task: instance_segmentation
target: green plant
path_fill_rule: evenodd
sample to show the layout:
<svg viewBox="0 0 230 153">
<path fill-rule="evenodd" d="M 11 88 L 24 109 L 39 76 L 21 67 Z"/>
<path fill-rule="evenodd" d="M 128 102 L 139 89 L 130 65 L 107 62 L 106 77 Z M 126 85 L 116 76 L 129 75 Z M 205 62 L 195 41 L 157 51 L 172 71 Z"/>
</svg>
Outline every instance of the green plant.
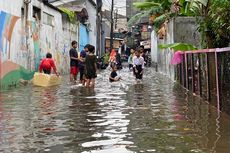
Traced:
<svg viewBox="0 0 230 153">
<path fill-rule="evenodd" d="M 65 15 L 66 13 L 68 17 L 70 21 L 70 22 L 74 22 L 76 17 L 76 16 L 75 12 L 68 9 L 69 8 L 60 7 L 59 9 L 65 13 Z"/>
<path fill-rule="evenodd" d="M 198 49 L 194 46 L 190 44 L 186 43 L 174 43 L 170 44 L 160 44 L 159 47 L 161 49 L 168 49 L 166 48 L 174 49 L 176 51 L 180 50 L 181 51 L 197 50 Z"/>
<path fill-rule="evenodd" d="M 203 7 L 206 7 L 208 3 L 208 0 L 179 0 L 180 10 L 180 15 L 183 16 L 199 16 L 203 14 Z"/>
<path fill-rule="evenodd" d="M 157 30 L 160 28 L 161 24 L 163 24 L 165 21 L 166 20 L 172 17 L 173 13 L 170 12 L 170 8 L 172 4 L 171 0 L 147 0 L 144 2 L 137 2 L 132 4 L 137 8 L 141 10 L 141 12 L 137 14 L 130 19 L 128 23 L 128 26 L 131 26 L 139 22 L 140 18 L 144 17 L 148 17 L 153 15 L 157 15 L 156 16 L 154 23 L 154 29 Z M 156 20 L 156 24 L 155 22 Z"/>
<path fill-rule="evenodd" d="M 157 15 L 155 19 L 154 18 L 154 23 L 153 25 L 155 30 L 158 31 L 162 24 L 167 20 L 177 15 L 184 16 L 197 16 L 201 14 L 202 12 L 202 7 L 207 5 L 208 1 L 208 0 L 160 0 L 145 0 L 145 2 L 137 2 L 132 4 L 137 8 L 141 10 L 141 13 L 139 13 L 130 19 L 128 23 L 128 26 L 138 23 L 140 18 L 155 15 Z"/>
<path fill-rule="evenodd" d="M 212 2 L 209 8 L 209 10 L 205 19 L 206 31 L 212 42 L 209 47 L 225 47 L 229 45 L 230 39 L 230 10 L 229 12 L 230 5 L 230 1 L 228 0 L 214 0 L 210 1 Z"/>
</svg>

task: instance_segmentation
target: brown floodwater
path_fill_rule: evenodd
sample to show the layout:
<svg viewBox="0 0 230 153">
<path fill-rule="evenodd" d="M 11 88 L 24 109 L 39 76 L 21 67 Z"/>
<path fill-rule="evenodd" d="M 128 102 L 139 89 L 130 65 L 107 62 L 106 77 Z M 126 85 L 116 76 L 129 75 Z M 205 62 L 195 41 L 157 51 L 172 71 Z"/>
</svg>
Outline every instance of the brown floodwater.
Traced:
<svg viewBox="0 0 230 153">
<path fill-rule="evenodd" d="M 41 153 L 45 152 L 56 153 L 146 153 L 150 152 L 163 153 L 230 153 L 230 117 L 222 113 L 218 113 L 215 108 L 209 105 L 204 101 L 198 97 L 194 96 L 179 85 L 161 74 L 155 72 L 150 68 L 146 70 L 143 82 L 137 85 L 131 73 L 126 68 L 119 72 L 123 79 L 120 83 L 108 83 L 109 70 L 100 71 L 95 89 L 73 86 L 68 81 L 68 76 L 64 77 L 61 85 L 47 88 L 35 87 L 31 85 L 0 92 L 0 152 L 7 153 Z"/>
</svg>

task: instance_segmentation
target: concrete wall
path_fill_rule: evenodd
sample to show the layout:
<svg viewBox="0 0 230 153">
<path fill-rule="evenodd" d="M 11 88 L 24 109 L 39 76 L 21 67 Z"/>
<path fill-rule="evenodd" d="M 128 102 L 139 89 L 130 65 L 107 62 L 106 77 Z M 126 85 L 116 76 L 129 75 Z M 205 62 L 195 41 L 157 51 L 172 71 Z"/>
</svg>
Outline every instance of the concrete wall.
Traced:
<svg viewBox="0 0 230 153">
<path fill-rule="evenodd" d="M 41 58 L 43 58 L 47 52 L 51 52 L 56 63 L 59 72 L 66 73 L 69 71 L 69 57 L 68 52 L 70 48 L 70 42 L 74 39 L 78 40 L 78 29 L 77 25 L 66 24 L 63 28 L 63 19 L 61 14 L 59 11 L 52 9 L 36 0 L 32 1 L 32 4 L 29 5 L 28 18 L 28 30 L 26 30 L 25 25 L 25 19 L 22 15 L 21 9 L 24 5 L 23 0 L 19 0 L 14 2 L 9 5 L 4 0 L 0 0 L 0 51 L 1 55 L 0 70 L 0 80 L 1 88 L 6 88 L 13 85 L 16 85 L 20 79 L 28 80 L 32 78 L 34 71 L 37 71 Z M 41 9 L 41 20 L 37 21 L 32 15 L 33 5 Z M 51 26 L 44 22 L 45 19 L 44 12 L 54 17 Z"/>
<path fill-rule="evenodd" d="M 198 26 L 196 20 L 196 18 L 192 17 L 178 17 L 173 20 L 174 21 L 174 25 L 173 29 L 174 33 L 174 41 L 176 42 L 187 43 L 192 44 L 198 47 L 201 47 L 201 36 L 199 32 L 198 31 Z"/>
<path fill-rule="evenodd" d="M 89 33 L 89 40 L 90 44 L 95 46 L 96 49 L 97 47 L 97 21 L 96 23 L 97 19 L 97 14 L 95 6 L 94 6 L 88 1 L 86 1 L 86 8 L 88 12 L 89 18 L 89 20 L 88 18 L 90 24 Z"/>
<path fill-rule="evenodd" d="M 127 28 L 127 19 L 125 18 L 120 18 L 122 19 L 117 19 L 117 26 L 115 30 L 116 31 L 120 29 L 126 30 Z"/>
<path fill-rule="evenodd" d="M 189 43 L 194 45 L 198 47 L 200 46 L 200 35 L 198 31 L 197 30 L 196 19 L 192 17 L 177 17 L 175 18 L 170 20 L 170 21 L 167 25 L 166 30 L 167 35 L 163 38 L 165 39 L 159 39 L 155 31 L 152 31 L 151 36 L 151 54 L 152 62 L 157 64 L 157 67 L 158 71 L 166 75 L 172 79 L 173 80 L 175 80 L 175 66 L 170 65 L 170 61 L 171 61 L 173 55 L 173 51 L 169 49 L 159 49 L 158 45 L 162 44 L 181 43 Z"/>
</svg>

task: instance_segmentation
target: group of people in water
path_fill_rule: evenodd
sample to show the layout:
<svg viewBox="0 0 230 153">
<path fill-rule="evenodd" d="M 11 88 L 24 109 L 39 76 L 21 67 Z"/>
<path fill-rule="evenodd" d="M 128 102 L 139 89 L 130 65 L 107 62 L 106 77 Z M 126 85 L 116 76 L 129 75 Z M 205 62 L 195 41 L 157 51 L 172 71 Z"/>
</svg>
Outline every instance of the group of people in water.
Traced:
<svg viewBox="0 0 230 153">
<path fill-rule="evenodd" d="M 95 85 L 95 80 L 97 76 L 97 58 L 95 54 L 95 47 L 92 45 L 88 44 L 84 46 L 84 50 L 82 50 L 78 55 L 77 49 L 78 45 L 77 41 L 72 41 L 71 46 L 72 44 L 72 47 L 69 52 L 70 60 L 70 81 L 76 83 L 77 81 L 77 76 L 79 72 L 80 74 L 80 82 L 83 86 L 90 87 L 94 87 Z M 145 47 L 141 46 L 136 49 L 132 48 L 130 54 L 129 59 L 128 57 L 129 68 L 133 73 L 137 81 L 142 80 L 145 62 L 144 57 L 144 48 Z M 117 60 L 119 56 L 119 53 L 114 49 L 112 49 L 111 52 L 107 52 L 108 61 L 111 69 L 111 72 L 109 76 L 109 80 L 110 82 L 114 82 L 122 80 L 121 76 L 118 76 L 117 71 L 117 70 L 122 68 L 120 60 Z M 52 55 L 51 53 L 47 53 L 45 58 L 41 61 L 39 68 L 39 73 L 51 74 L 51 70 L 53 69 L 54 73 L 58 76 L 60 75 L 57 71 L 54 60 L 52 59 Z"/>
</svg>

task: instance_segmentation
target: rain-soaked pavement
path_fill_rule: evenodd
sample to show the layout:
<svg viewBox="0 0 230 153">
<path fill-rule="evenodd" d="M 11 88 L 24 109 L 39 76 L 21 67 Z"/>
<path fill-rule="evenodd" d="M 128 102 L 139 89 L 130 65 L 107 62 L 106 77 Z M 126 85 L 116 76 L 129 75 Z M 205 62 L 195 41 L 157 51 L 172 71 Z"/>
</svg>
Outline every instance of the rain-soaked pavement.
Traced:
<svg viewBox="0 0 230 153">
<path fill-rule="evenodd" d="M 218 115 L 214 107 L 210 106 L 199 98 L 192 95 L 175 83 L 160 74 L 149 68 L 145 73 L 143 84 L 134 84 L 134 79 L 131 72 L 125 69 L 119 72 L 124 79 L 119 83 L 108 83 L 109 70 L 101 71 L 97 79 L 97 84 L 94 90 L 81 87 L 70 87 L 68 80 L 68 76 L 64 78 L 62 85 L 56 87 L 44 88 L 29 86 L 0 93 L 0 152 L 7 153 L 17 153 L 21 152 L 30 153 L 41 153 L 45 152 L 56 153 L 146 153 L 150 152 L 163 153 L 230 153 L 230 117 L 224 114 Z"/>
</svg>

